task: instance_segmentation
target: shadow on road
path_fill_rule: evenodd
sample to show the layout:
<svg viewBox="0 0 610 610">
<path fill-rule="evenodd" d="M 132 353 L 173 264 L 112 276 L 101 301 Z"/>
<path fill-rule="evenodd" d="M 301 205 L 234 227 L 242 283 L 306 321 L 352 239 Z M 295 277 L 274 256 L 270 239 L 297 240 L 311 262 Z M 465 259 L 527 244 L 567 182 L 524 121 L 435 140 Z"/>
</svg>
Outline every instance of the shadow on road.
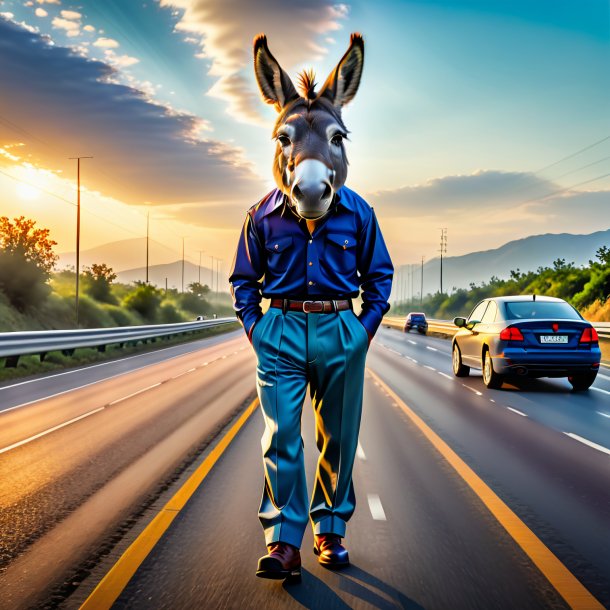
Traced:
<svg viewBox="0 0 610 610">
<path fill-rule="evenodd" d="M 336 579 L 337 587 L 355 598 L 359 599 L 375 608 L 386 610 L 401 608 L 409 610 L 424 610 L 422 606 L 418 604 L 396 589 L 371 574 L 352 564 L 347 569 L 331 574 Z M 332 588 L 310 572 L 303 569 L 302 582 L 298 584 L 284 582 L 283 587 L 288 594 L 304 607 L 313 610 L 341 610 L 351 608 Z"/>
</svg>

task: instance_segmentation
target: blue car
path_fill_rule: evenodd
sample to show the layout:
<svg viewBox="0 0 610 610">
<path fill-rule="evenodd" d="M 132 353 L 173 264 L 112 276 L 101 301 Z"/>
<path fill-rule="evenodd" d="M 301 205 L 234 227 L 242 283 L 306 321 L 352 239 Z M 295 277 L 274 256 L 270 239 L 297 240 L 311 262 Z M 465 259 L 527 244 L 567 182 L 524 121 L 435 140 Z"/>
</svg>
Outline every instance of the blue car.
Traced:
<svg viewBox="0 0 610 610">
<path fill-rule="evenodd" d="M 597 332 L 572 306 L 562 299 L 532 295 L 528 296 L 510 296 L 485 299 L 475 307 L 468 318 L 458 317 L 453 320 L 459 329 L 452 341 L 452 366 L 455 377 L 468 376 L 471 367 L 482 369 L 484 383 L 489 388 L 500 388 L 505 379 L 524 377 L 567 377 L 575 392 L 587 390 L 595 380 L 601 362 L 601 354 Z"/>
<path fill-rule="evenodd" d="M 410 312 L 407 316 L 405 322 L 404 329 L 403 329 L 405 333 L 410 332 L 411 329 L 415 329 L 421 334 L 426 334 L 428 329 L 428 323 L 426 317 L 424 313 L 414 312 Z"/>
</svg>

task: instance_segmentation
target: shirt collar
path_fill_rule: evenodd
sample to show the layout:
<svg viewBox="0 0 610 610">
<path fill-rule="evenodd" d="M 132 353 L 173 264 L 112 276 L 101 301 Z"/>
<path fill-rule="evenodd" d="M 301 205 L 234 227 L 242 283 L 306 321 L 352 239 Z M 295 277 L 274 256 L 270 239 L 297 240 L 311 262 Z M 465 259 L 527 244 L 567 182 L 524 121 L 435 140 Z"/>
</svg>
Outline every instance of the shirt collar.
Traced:
<svg viewBox="0 0 610 610">
<path fill-rule="evenodd" d="M 260 207 L 261 213 L 261 217 L 265 217 L 275 211 L 282 208 L 285 203 L 287 203 L 285 194 L 280 189 L 276 188 L 267 195 L 262 201 Z M 345 187 L 341 187 L 336 194 L 336 205 L 340 205 L 350 211 L 354 211 L 354 209 L 349 190 Z"/>
</svg>

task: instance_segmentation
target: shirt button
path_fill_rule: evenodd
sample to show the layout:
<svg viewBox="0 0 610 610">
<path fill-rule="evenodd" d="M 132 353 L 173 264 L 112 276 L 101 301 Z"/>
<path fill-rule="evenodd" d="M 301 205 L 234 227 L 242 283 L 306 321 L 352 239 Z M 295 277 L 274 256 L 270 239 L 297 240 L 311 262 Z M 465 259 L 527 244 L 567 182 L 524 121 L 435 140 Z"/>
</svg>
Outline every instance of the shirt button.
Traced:
<svg viewBox="0 0 610 610">
<path fill-rule="evenodd" d="M 276 243 L 274 246 L 274 250 L 275 249 L 277 250 L 279 247 L 278 243 L 277 245 Z"/>
<path fill-rule="evenodd" d="M 310 261 L 309 264 L 309 266 L 312 266 L 313 264 L 314 263 Z"/>
<path fill-rule="evenodd" d="M 313 241 L 311 238 L 309 241 L 309 243 L 310 245 Z"/>
<path fill-rule="evenodd" d="M 312 285 L 313 287 L 314 283 L 313 281 L 309 281 L 308 283 L 311 287 Z"/>
</svg>

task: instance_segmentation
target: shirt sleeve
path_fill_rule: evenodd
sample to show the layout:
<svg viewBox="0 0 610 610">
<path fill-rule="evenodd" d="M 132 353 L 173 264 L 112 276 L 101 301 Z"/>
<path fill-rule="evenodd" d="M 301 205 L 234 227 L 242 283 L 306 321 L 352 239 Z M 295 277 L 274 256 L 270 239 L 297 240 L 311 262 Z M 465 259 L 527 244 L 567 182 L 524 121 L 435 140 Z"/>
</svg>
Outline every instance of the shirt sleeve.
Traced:
<svg viewBox="0 0 610 610">
<path fill-rule="evenodd" d="M 377 220 L 374 211 L 371 211 L 371 215 L 362 229 L 361 242 L 358 253 L 358 269 L 360 273 L 360 281 L 362 292 L 362 310 L 359 315 L 359 319 L 371 337 L 375 334 L 385 313 L 390 309 L 389 299 L 390 295 L 394 268 Z"/>
<path fill-rule="evenodd" d="M 261 244 L 257 234 L 252 215 L 248 212 L 239 240 L 234 260 L 232 272 L 229 279 L 235 312 L 249 337 L 254 324 L 262 317 L 262 310 L 260 306 L 262 295 L 261 291 L 264 272 L 264 267 Z"/>
</svg>

